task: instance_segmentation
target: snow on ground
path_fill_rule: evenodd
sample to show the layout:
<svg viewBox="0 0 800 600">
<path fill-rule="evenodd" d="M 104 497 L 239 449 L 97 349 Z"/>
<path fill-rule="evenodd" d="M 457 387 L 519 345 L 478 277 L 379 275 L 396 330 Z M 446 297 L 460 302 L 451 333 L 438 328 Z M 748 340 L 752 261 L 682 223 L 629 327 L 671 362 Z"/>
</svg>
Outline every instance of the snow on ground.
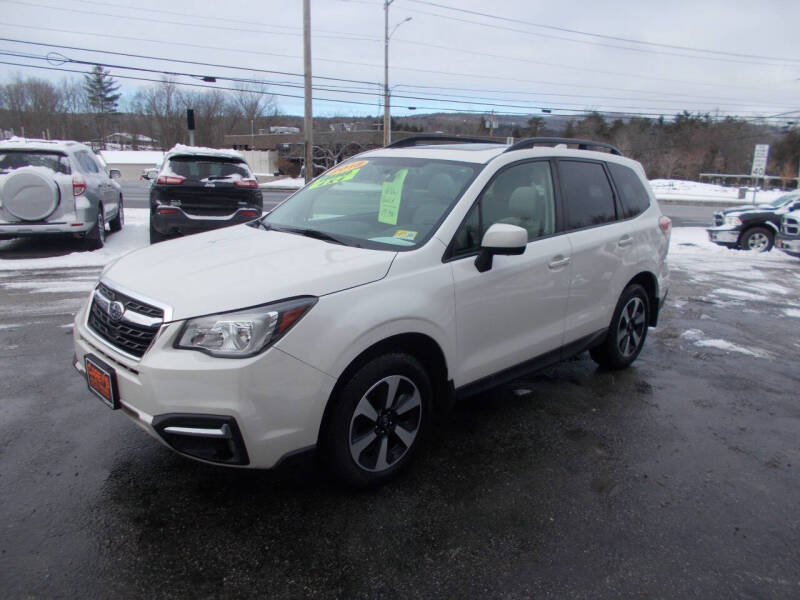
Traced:
<svg viewBox="0 0 800 600">
<path fill-rule="evenodd" d="M 7 259 L 0 251 L 0 272 L 28 270 L 35 269 L 52 269 L 86 267 L 101 267 L 124 254 L 149 245 L 149 209 L 137 209 L 125 208 L 125 224 L 121 232 L 107 234 L 105 245 L 102 249 L 91 251 L 76 251 L 66 255 L 41 258 L 19 259 Z"/>
<path fill-rule="evenodd" d="M 275 188 L 282 189 L 280 188 L 291 189 L 299 189 L 305 185 L 305 181 L 304 178 L 284 178 L 259 184 L 261 189 L 266 189 Z"/>
<path fill-rule="evenodd" d="M 753 202 L 753 193 L 751 188 L 747 193 L 745 200 L 738 199 L 739 188 L 689 181 L 666 179 L 650 180 L 650 184 L 658 200 L 667 200 L 691 202 L 713 202 L 749 204 Z M 788 192 L 780 190 L 756 191 L 756 203 L 769 202 Z"/>
<path fill-rule="evenodd" d="M 718 349 L 729 352 L 735 352 L 749 356 L 760 358 L 768 358 L 772 355 L 764 350 L 756 348 L 746 348 L 725 340 L 719 339 L 708 339 L 704 337 L 705 333 L 699 329 L 688 329 L 681 334 L 681 338 L 694 343 L 695 346 L 702 347 L 709 347 Z"/>
</svg>

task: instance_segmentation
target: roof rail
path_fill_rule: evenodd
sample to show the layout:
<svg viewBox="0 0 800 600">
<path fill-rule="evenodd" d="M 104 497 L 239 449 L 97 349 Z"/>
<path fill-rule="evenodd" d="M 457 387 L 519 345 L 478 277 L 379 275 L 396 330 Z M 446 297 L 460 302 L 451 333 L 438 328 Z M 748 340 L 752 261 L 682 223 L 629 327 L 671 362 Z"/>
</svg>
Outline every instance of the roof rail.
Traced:
<svg viewBox="0 0 800 600">
<path fill-rule="evenodd" d="M 444 142 L 467 143 L 482 143 L 503 144 L 505 143 L 497 140 L 485 139 L 474 137 L 466 137 L 442 135 L 421 135 L 417 136 L 413 136 L 401 139 L 386 146 L 386 148 L 402 148 L 415 146 L 425 142 L 431 142 L 435 141 Z"/>
<path fill-rule="evenodd" d="M 539 144 L 559 144 L 578 145 L 578 149 L 583 150 L 587 150 L 592 147 L 608 149 L 611 154 L 622 156 L 622 153 L 615 147 L 606 143 L 589 140 L 574 138 L 548 137 L 534 137 L 521 140 L 509 146 L 505 152 L 532 148 Z"/>
</svg>

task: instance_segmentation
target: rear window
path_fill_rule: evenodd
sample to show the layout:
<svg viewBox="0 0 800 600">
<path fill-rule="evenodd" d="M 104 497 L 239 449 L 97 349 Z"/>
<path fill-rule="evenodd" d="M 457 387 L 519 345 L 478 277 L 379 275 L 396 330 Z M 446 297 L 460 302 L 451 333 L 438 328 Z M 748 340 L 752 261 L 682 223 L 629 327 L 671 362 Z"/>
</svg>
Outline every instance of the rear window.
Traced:
<svg viewBox="0 0 800 600">
<path fill-rule="evenodd" d="M 609 162 L 607 165 L 621 198 L 623 209 L 623 218 L 631 218 L 640 214 L 649 208 L 650 204 L 650 199 L 645 189 L 636 173 L 631 169 L 624 166 Z"/>
<path fill-rule="evenodd" d="M 221 179 L 244 179 L 254 177 L 245 162 L 236 159 L 221 157 L 175 156 L 168 159 L 162 172 L 164 174 L 181 176 L 190 181 L 203 181 Z"/>
<path fill-rule="evenodd" d="M 31 166 L 40 167 L 45 167 L 59 173 L 66 174 L 70 173 L 69 161 L 65 155 L 59 153 L 44 151 L 17 151 L 13 150 L 9 151 L 0 152 L 0 172 L 6 173 L 14 169 Z"/>
</svg>

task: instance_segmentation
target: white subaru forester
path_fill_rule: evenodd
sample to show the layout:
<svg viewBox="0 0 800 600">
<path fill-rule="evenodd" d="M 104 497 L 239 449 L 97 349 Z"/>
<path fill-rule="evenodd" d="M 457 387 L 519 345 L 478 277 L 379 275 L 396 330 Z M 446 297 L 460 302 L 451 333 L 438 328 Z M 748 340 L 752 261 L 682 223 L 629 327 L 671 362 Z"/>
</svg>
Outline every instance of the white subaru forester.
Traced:
<svg viewBox="0 0 800 600">
<path fill-rule="evenodd" d="M 160 244 L 126 255 L 107 269 L 74 323 L 75 367 L 86 376 L 90 389 L 112 408 L 122 410 L 149 433 L 185 456 L 217 464 L 269 468 L 298 453 L 315 449 L 335 473 L 355 486 L 383 482 L 409 464 L 432 428 L 434 415 L 447 410 L 454 398 L 475 393 L 586 350 L 603 368 L 617 369 L 629 366 L 642 350 L 648 327 L 654 325 L 668 289 L 666 260 L 671 224 L 661 213 L 639 163 L 622 157 L 615 148 L 586 140 L 535 138 L 507 146 L 422 136 L 360 155 L 323 174 L 260 220 Z"/>
</svg>

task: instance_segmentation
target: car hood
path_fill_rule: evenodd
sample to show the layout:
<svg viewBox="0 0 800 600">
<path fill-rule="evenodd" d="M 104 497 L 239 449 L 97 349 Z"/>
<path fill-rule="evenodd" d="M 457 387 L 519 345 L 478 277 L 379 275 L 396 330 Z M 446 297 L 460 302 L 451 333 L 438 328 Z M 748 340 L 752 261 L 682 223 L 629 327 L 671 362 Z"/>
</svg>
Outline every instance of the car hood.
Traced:
<svg viewBox="0 0 800 600">
<path fill-rule="evenodd" d="M 385 276 L 395 256 L 395 252 L 364 249 L 340 245 L 294 234 L 241 225 L 189 236 L 151 246 L 124 256 L 106 270 L 101 278 L 107 284 L 142 300 L 148 299 L 171 306 L 174 320 L 248 307 L 302 295 L 321 296 L 381 279 Z"/>
<path fill-rule="evenodd" d="M 727 209 L 719 212 L 724 215 L 738 215 L 748 213 L 774 213 L 781 210 L 769 205 L 751 205 L 743 205 Z"/>
</svg>

